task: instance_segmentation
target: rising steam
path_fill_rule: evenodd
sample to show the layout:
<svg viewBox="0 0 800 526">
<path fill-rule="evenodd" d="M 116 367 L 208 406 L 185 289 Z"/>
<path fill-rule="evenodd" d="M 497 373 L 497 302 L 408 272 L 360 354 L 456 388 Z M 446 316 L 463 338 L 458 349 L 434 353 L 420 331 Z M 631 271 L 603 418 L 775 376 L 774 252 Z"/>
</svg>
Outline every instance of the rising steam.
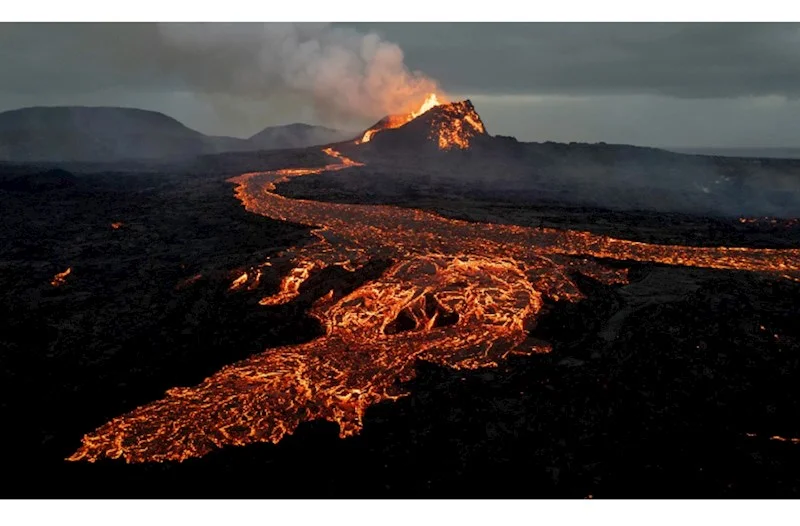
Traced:
<svg viewBox="0 0 800 526">
<path fill-rule="evenodd" d="M 320 114 L 337 118 L 376 119 L 388 114 L 405 113 L 419 105 L 429 93 L 440 91 L 436 82 L 419 72 L 409 70 L 405 64 L 402 50 L 396 44 L 384 41 L 376 33 L 362 34 L 350 29 L 318 24 L 269 24 L 159 24 L 158 31 L 167 56 L 174 57 L 169 69 L 173 75 L 178 75 L 188 89 L 202 93 L 212 93 L 220 88 L 220 72 L 228 76 L 222 79 L 227 88 L 242 96 L 256 98 L 280 91 L 300 94 L 311 102 Z"/>
</svg>

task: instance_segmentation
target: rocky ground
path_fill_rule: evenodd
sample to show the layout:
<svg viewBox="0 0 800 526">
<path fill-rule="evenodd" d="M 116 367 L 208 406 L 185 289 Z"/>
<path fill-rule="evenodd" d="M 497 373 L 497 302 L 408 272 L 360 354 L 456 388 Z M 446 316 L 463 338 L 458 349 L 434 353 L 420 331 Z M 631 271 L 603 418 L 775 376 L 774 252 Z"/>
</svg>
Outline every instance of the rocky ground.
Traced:
<svg viewBox="0 0 800 526">
<path fill-rule="evenodd" d="M 573 195 L 562 192 L 549 193 L 522 189 L 507 189 L 503 183 L 492 184 L 460 179 L 457 175 L 431 175 L 418 170 L 401 171 L 394 166 L 371 165 L 328 174 L 311 175 L 293 179 L 280 185 L 279 193 L 294 198 L 346 203 L 385 204 L 430 210 L 444 216 L 462 220 L 574 229 L 649 243 L 716 246 L 731 245 L 758 248 L 790 248 L 800 245 L 800 221 L 780 220 L 773 224 L 767 221 L 742 223 L 738 215 L 717 216 L 661 211 L 645 208 L 634 210 L 615 210 L 576 203 Z M 643 191 L 635 188 L 628 191 L 641 195 Z M 653 200 L 658 198 L 658 192 L 654 192 Z"/>
<path fill-rule="evenodd" d="M 421 363 L 409 397 L 370 408 L 362 435 L 340 441 L 335 425 L 321 421 L 304 424 L 282 443 L 230 448 L 181 464 L 133 465 L 108 460 L 94 465 L 62 461 L 78 447 L 82 435 L 113 417 L 162 395 L 169 387 L 194 384 L 223 365 L 268 347 L 312 338 L 320 329 L 303 314 L 303 303 L 270 309 L 257 307 L 259 291 L 231 294 L 227 289 L 240 270 L 278 250 L 310 238 L 306 229 L 246 213 L 219 172 L 209 169 L 201 175 L 160 173 L 57 176 L 58 184 L 6 185 L 0 190 L 2 245 L 0 249 L 0 417 L 5 424 L 2 438 L 5 497 L 642 497 L 800 497 L 800 431 L 800 329 L 797 325 L 800 284 L 746 273 L 635 265 L 627 287 L 607 287 L 587 278 L 578 280 L 589 297 L 581 303 L 550 303 L 533 335 L 554 343 L 552 354 L 512 360 L 499 369 L 464 373 Z M 525 224 L 559 224 L 648 241 L 798 247 L 800 240 L 793 229 L 741 225 L 732 220 L 520 205 L 439 194 L 432 208 L 451 215 L 485 216 Z M 352 200 L 352 193 L 330 191 L 323 179 L 311 176 L 286 185 L 281 191 Z M 432 201 L 420 188 L 408 187 L 396 203 Z M 55 273 L 72 268 L 62 287 L 49 285 Z M 385 201 L 365 193 L 363 200 Z"/>
</svg>

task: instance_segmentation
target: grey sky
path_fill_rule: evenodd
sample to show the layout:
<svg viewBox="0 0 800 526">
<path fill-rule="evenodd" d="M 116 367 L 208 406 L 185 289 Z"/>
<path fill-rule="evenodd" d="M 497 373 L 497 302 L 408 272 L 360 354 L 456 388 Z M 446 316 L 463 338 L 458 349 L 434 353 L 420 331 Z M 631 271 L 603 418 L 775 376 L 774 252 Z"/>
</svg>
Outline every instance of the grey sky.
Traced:
<svg viewBox="0 0 800 526">
<path fill-rule="evenodd" d="M 599 141 L 668 146 L 797 146 L 800 137 L 800 24 L 394 24 L 276 25 L 205 25 L 160 27 L 153 25 L 4 24 L 0 33 L 0 110 L 31 105 L 77 104 L 134 106 L 162 111 L 205 133 L 246 136 L 268 125 L 302 121 L 357 128 L 400 100 L 402 92 L 384 100 L 389 80 L 404 73 L 392 42 L 402 48 L 407 68 L 423 72 L 454 97 L 472 99 L 491 133 L 517 136 L 520 140 Z M 363 35 L 375 31 L 384 41 Z M 370 65 L 364 74 L 362 60 Z"/>
</svg>

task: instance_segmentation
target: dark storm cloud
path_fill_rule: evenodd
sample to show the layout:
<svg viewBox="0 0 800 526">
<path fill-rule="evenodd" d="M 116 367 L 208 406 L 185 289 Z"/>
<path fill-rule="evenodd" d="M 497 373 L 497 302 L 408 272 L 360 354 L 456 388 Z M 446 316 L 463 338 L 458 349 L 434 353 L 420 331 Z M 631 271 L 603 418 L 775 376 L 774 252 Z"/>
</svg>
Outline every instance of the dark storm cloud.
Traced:
<svg viewBox="0 0 800 526">
<path fill-rule="evenodd" d="M 652 23 L 630 24 L 571 23 L 505 24 L 370 24 L 366 25 L 384 37 L 399 44 L 405 52 L 407 65 L 431 73 L 449 90 L 475 93 L 598 94 L 658 94 L 690 98 L 713 98 L 764 95 L 795 97 L 800 93 L 800 24 L 668 24 Z"/>
<path fill-rule="evenodd" d="M 169 25 L 160 27 L 154 24 L 4 24 L 0 36 L 0 65 L 3 71 L 2 92 L 31 93 L 62 93 L 119 88 L 152 90 L 191 89 L 200 92 L 255 97 L 286 87 L 285 73 L 273 74 L 287 40 L 294 38 L 296 46 L 311 40 L 327 45 L 331 40 L 359 56 L 363 36 L 374 30 L 387 41 L 399 44 L 408 65 L 441 82 L 448 91 L 494 94 L 524 93 L 547 94 L 659 94 L 682 97 L 716 98 L 756 95 L 782 95 L 795 98 L 800 92 L 800 24 L 527 24 L 428 24 L 340 24 L 327 28 L 320 24 L 269 25 L 245 24 Z M 339 68 L 348 67 L 347 60 L 340 57 Z"/>
</svg>

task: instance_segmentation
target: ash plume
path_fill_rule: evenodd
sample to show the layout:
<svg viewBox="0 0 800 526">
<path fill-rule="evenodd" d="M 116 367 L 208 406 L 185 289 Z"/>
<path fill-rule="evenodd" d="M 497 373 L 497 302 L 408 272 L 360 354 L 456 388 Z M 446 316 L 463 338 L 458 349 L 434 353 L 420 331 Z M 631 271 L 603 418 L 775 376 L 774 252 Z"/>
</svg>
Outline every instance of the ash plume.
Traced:
<svg viewBox="0 0 800 526">
<path fill-rule="evenodd" d="M 388 114 L 405 112 L 424 99 L 427 94 L 438 90 L 437 83 L 420 72 L 409 70 L 405 64 L 403 52 L 398 45 L 383 40 L 375 33 L 362 34 L 354 30 L 321 24 L 180 24 L 166 23 L 157 25 L 159 51 L 155 58 L 163 69 L 190 90 L 212 96 L 225 91 L 244 97 L 257 99 L 280 92 L 299 95 L 313 104 L 318 114 L 330 119 L 376 119 Z"/>
</svg>

